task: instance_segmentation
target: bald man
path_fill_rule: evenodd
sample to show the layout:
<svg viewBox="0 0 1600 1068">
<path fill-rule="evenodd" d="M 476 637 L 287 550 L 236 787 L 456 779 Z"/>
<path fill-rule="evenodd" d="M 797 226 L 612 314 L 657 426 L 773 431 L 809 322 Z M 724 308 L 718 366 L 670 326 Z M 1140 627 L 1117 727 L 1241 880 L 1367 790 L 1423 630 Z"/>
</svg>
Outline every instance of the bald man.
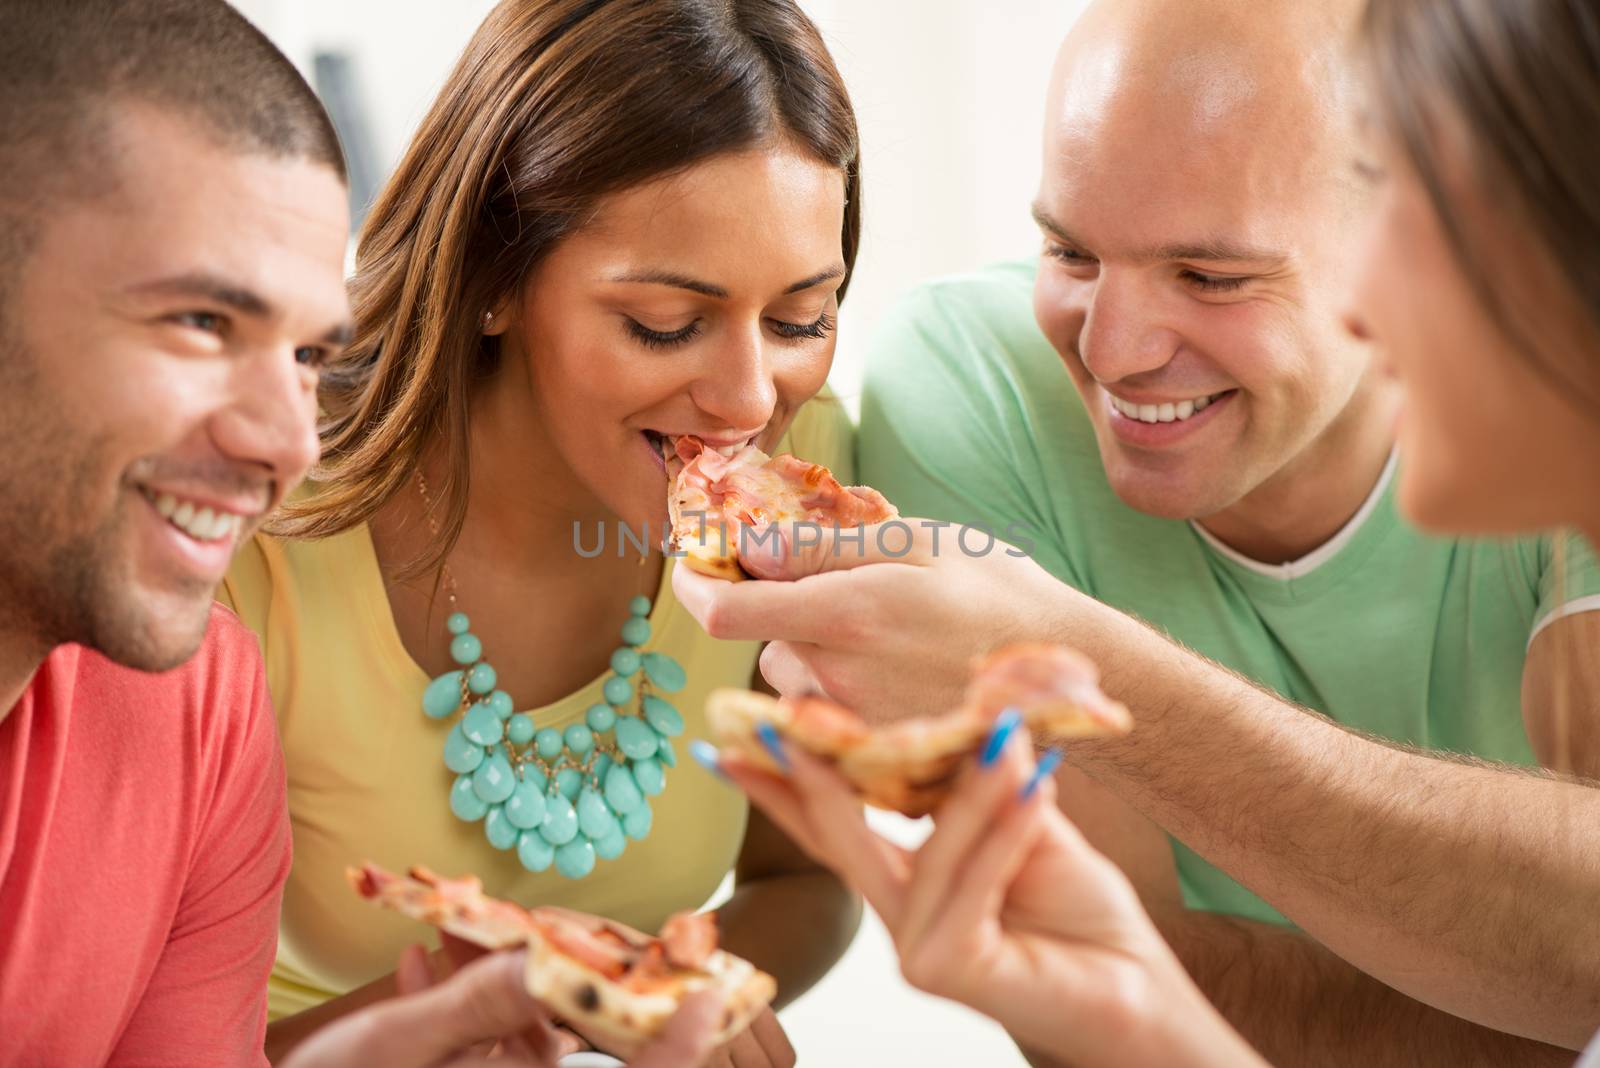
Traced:
<svg viewBox="0 0 1600 1068">
<path fill-rule="evenodd" d="M 770 640 L 762 669 L 781 692 L 820 690 L 878 717 L 952 706 L 972 654 L 1024 637 L 1068 641 L 1092 654 L 1138 721 L 1127 741 L 1074 745 L 1062 779 L 1064 808 L 1130 874 L 1192 974 L 1230 1019 L 1276 1064 L 1568 1063 L 1574 1050 L 1600 1025 L 1600 859 L 1565 849 L 1562 822 L 1583 809 L 1503 803 L 1523 774 L 1419 754 L 1427 749 L 1600 776 L 1600 682 L 1558 649 L 1599 647 L 1600 570 L 1585 548 L 1537 539 L 1492 543 L 1422 537 L 1399 520 L 1393 500 L 1395 395 L 1366 348 L 1342 328 L 1340 288 L 1364 203 L 1354 183 L 1349 92 L 1339 60 L 1353 4 L 1240 4 L 1233 0 L 1121 0 L 1091 8 L 1064 45 L 1051 85 L 1036 217 L 1044 240 L 1040 257 L 924 285 L 903 302 L 876 339 L 862 403 L 861 472 L 907 514 L 966 526 L 965 531 L 917 520 L 855 538 L 793 531 L 776 559 L 751 545 L 750 566 L 789 583 L 716 583 L 679 568 L 674 587 L 713 635 Z"/>
</svg>

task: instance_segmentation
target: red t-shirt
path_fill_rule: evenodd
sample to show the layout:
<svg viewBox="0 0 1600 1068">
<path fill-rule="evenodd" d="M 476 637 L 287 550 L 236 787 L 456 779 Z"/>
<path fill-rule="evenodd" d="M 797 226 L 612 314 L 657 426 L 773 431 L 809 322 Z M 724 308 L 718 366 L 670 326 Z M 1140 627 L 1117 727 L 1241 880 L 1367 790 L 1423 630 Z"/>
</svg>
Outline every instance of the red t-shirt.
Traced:
<svg viewBox="0 0 1600 1068">
<path fill-rule="evenodd" d="M 157 1065 L 263 1065 L 267 978 L 273 963 L 281 892 L 291 859 L 284 769 L 256 640 L 230 612 L 214 608 L 204 645 L 193 659 L 173 672 L 151 675 L 124 668 L 81 646 L 60 646 L 47 659 L 0 727 L 0 1066 Z"/>
</svg>

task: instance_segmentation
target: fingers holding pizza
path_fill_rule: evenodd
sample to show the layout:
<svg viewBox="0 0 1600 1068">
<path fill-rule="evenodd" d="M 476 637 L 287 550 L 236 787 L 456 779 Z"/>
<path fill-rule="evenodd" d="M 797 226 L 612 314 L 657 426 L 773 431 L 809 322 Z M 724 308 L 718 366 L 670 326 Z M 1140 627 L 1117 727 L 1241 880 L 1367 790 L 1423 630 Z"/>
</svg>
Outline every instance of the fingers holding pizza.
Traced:
<svg viewBox="0 0 1600 1068">
<path fill-rule="evenodd" d="M 928 520 L 904 518 L 875 489 L 843 486 L 824 469 L 787 456 L 771 458 L 751 447 L 727 456 L 677 438 L 671 506 L 679 563 L 671 575 L 675 596 L 713 638 L 767 642 L 761 665 L 766 681 L 783 695 L 823 694 L 877 722 L 898 717 L 907 708 L 952 707 L 959 701 L 972 658 L 1012 642 L 1092 635 L 1106 609 L 1056 579 L 1030 557 L 1032 536 L 1025 530 L 994 532 Z M 775 581 L 721 581 L 750 577 Z"/>
<path fill-rule="evenodd" d="M 744 1031 L 766 1010 L 777 990 L 773 978 L 742 959 L 718 948 L 714 917 L 709 914 L 681 914 L 668 919 L 659 938 L 648 936 L 613 921 L 568 910 L 544 907 L 529 909 L 485 895 L 476 877 L 446 878 L 419 866 L 402 876 L 368 863 L 347 873 L 352 886 L 363 896 L 488 951 L 525 948 L 524 987 L 527 993 L 595 1046 L 622 1057 L 637 1057 L 669 1029 L 670 1022 L 689 999 L 703 994 L 718 1007 L 709 1048 L 729 1042 Z"/>
<path fill-rule="evenodd" d="M 352 1068 L 357 1065 L 381 1064 L 391 1068 L 555 1068 L 569 1049 L 544 1006 L 525 991 L 525 950 L 489 953 L 442 981 L 434 981 L 426 965 L 401 966 L 411 989 L 400 996 L 343 1017 L 312 1035 L 284 1063 L 290 1068 Z M 713 1047 L 720 1007 L 714 994 L 703 992 L 685 996 L 676 1014 L 629 1062 L 630 1068 L 682 1068 L 703 1063 Z"/>
<path fill-rule="evenodd" d="M 863 777 L 850 754 L 888 734 L 842 718 L 844 710 L 793 709 L 788 717 L 759 715 L 754 749 L 740 726 L 730 729 L 719 757 L 700 750 L 804 849 L 860 891 L 886 924 L 908 981 L 922 989 L 966 1004 L 1000 1021 L 1025 1046 L 1075 1064 L 1260 1064 L 1194 988 L 1140 905 L 1137 894 L 1115 865 L 1094 850 L 1054 804 L 1053 756 L 1036 762 L 1032 734 L 1116 732 L 1129 727 L 1125 712 L 1099 695 L 1079 658 L 1035 647 L 999 653 L 977 673 L 963 708 L 895 736 L 912 739 L 898 767 L 876 766 L 877 779 Z M 907 850 L 875 834 L 865 819 L 861 799 L 903 812 L 932 811 L 934 830 L 919 849 Z M 987 717 L 974 743 L 967 729 L 952 729 L 955 716 Z M 954 769 L 924 780 L 934 753 L 954 761 Z M 1001 701 L 1007 711 L 988 714 Z"/>
<path fill-rule="evenodd" d="M 852 789 L 868 803 L 915 818 L 932 813 L 952 791 L 957 774 L 1006 716 L 1045 743 L 1063 739 L 1126 734 L 1133 724 L 1126 708 L 1100 692 L 1095 665 L 1077 653 L 1060 645 L 1026 643 L 990 653 L 978 660 L 962 701 L 951 711 L 937 715 L 902 718 L 888 725 L 873 727 L 851 710 L 822 696 L 774 698 L 756 692 L 724 689 L 711 693 L 706 714 L 716 741 L 760 768 L 782 770 L 775 738 L 832 766 Z"/>
</svg>

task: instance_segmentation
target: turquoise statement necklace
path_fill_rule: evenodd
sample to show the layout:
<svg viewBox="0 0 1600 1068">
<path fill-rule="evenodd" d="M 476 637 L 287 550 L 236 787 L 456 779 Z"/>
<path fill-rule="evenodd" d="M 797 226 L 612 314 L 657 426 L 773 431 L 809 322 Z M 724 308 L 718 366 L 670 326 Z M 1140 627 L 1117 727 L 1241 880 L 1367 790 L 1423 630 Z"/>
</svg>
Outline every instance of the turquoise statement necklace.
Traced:
<svg viewBox="0 0 1600 1068">
<path fill-rule="evenodd" d="M 583 721 L 561 729 L 537 726 L 529 714 L 517 712 L 511 695 L 496 688 L 497 676 L 464 612 L 458 611 L 455 582 L 446 565 L 441 565 L 441 578 L 451 610 L 447 620 L 452 660 L 461 667 L 432 679 L 422 696 L 422 712 L 435 721 L 457 717 L 443 743 L 443 762 L 455 776 L 449 791 L 449 805 L 458 819 L 482 822 L 486 839 L 496 849 L 515 852 L 523 868 L 535 873 L 552 867 L 573 880 L 590 874 L 598 860 L 620 857 L 629 841 L 643 840 L 651 830 L 653 815 L 649 799 L 665 790 L 665 769 L 676 765 L 671 739 L 683 733 L 683 718 L 669 702 L 651 690 L 676 694 L 687 679 L 681 664 L 665 653 L 640 651 L 650 638 L 651 598 L 633 596 L 603 688 L 603 701 L 588 707 Z M 439 534 L 424 476 L 418 469 L 417 482 L 435 538 Z"/>
</svg>

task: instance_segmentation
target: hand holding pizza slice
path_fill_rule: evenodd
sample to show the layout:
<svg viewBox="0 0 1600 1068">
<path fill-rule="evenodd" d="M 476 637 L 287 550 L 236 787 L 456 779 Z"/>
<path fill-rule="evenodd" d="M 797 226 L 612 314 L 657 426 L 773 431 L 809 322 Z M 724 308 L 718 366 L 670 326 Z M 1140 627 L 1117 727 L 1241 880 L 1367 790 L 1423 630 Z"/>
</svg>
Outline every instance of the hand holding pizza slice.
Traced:
<svg viewBox="0 0 1600 1068">
<path fill-rule="evenodd" d="M 717 742 L 766 768 L 777 766 L 757 735 L 760 724 L 768 724 L 786 741 L 831 764 L 868 803 L 915 818 L 931 814 L 953 787 L 959 767 L 981 747 L 999 713 L 1016 708 L 1025 726 L 1040 740 L 1124 734 L 1133 726 L 1127 708 L 1099 690 L 1097 669 L 1086 657 L 1062 646 L 1029 642 L 998 650 L 978 662 L 961 707 L 941 715 L 910 718 L 874 729 L 852 711 L 824 697 L 773 698 L 753 691 L 718 689 L 708 698 L 707 717 Z"/>
<path fill-rule="evenodd" d="M 739 552 L 746 539 L 776 536 L 769 528 L 809 524 L 829 529 L 885 522 L 899 514 L 878 491 L 863 486 L 843 487 L 827 468 L 784 453 L 772 458 L 751 444 L 728 456 L 708 446 L 694 436 L 663 439 L 669 478 L 670 549 L 683 554 L 686 566 L 712 577 L 736 581 L 746 577 L 739 564 Z"/>
<path fill-rule="evenodd" d="M 776 992 L 776 980 L 744 960 L 718 948 L 714 915 L 683 912 L 668 919 L 657 938 L 602 918 L 549 906 L 529 909 L 485 895 L 476 877 L 444 878 L 418 865 L 403 877 L 369 863 L 346 871 L 352 886 L 364 897 L 492 951 L 527 944 L 526 986 L 530 994 L 585 1035 L 615 1054 L 630 1056 L 659 1034 L 687 997 L 704 990 L 719 999 L 722 1014 L 715 1043 L 722 1044 L 739 1034 L 769 1005 Z"/>
</svg>

